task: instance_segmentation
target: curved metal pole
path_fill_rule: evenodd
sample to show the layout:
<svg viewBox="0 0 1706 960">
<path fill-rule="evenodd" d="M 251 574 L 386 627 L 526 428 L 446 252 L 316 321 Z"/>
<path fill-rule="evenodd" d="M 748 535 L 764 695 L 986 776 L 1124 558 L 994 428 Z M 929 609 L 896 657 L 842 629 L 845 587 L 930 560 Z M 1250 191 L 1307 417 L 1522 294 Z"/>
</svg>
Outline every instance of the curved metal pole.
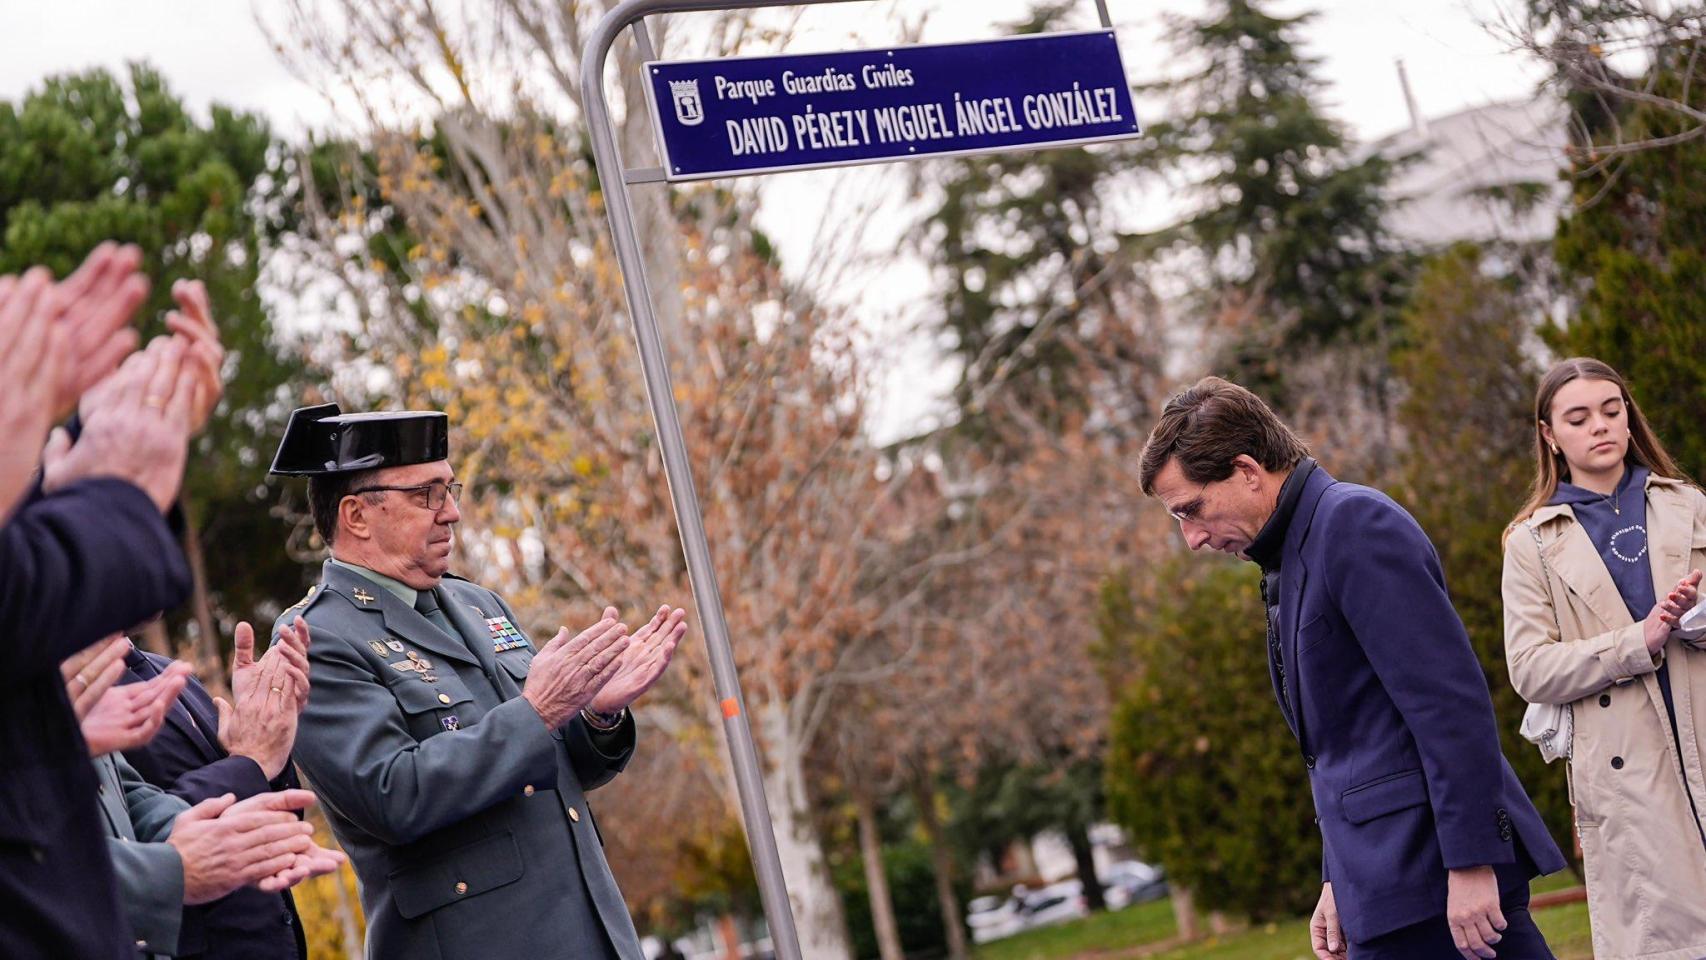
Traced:
<svg viewBox="0 0 1706 960">
<path fill-rule="evenodd" d="M 781 867 L 756 749 L 741 694 L 722 603 L 671 384 L 669 368 L 650 293 L 625 174 L 609 115 L 604 78 L 608 53 L 623 30 L 650 14 L 847 2 L 843 0 L 628 0 L 610 11 L 598 23 L 582 51 L 581 80 L 597 170 L 604 195 L 674 509 L 723 717 L 750 851 L 777 960 L 801 960 L 798 936 Z"/>
</svg>

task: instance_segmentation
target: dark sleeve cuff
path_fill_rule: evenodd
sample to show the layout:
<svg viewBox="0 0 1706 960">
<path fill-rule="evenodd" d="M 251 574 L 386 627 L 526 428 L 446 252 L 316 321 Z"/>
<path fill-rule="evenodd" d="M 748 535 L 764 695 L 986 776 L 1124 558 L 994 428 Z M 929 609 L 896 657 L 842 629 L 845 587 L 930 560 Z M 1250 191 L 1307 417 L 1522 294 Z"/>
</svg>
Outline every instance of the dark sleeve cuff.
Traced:
<svg viewBox="0 0 1706 960">
<path fill-rule="evenodd" d="M 270 792 L 271 788 L 257 762 L 246 756 L 230 756 L 187 772 L 174 782 L 170 792 L 192 805 L 207 799 L 230 793 L 240 800 Z"/>
<path fill-rule="evenodd" d="M 581 725 L 587 732 L 587 739 L 594 750 L 606 759 L 612 761 L 625 760 L 635 748 L 637 737 L 637 729 L 632 710 L 624 710 L 620 723 L 608 730 L 601 730 L 583 721 Z"/>
</svg>

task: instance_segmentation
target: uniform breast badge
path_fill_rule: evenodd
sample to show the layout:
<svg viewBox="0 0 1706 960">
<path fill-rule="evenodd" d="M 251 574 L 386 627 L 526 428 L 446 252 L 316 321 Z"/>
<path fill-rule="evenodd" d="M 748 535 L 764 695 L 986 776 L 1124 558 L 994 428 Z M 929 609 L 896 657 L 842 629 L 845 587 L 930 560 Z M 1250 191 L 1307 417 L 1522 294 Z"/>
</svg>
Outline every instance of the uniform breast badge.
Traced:
<svg viewBox="0 0 1706 960">
<path fill-rule="evenodd" d="M 527 646 L 526 639 L 507 617 L 500 616 L 483 620 L 489 629 L 494 646 L 494 652 L 502 652 Z"/>
<path fill-rule="evenodd" d="M 460 729 L 460 722 L 458 717 L 453 715 L 442 718 L 441 723 L 445 731 L 455 731 Z"/>
<path fill-rule="evenodd" d="M 388 650 L 386 644 L 381 641 L 375 640 L 369 642 L 369 646 L 376 655 L 382 658 L 388 658 Z"/>
<path fill-rule="evenodd" d="M 388 664 L 394 669 L 403 673 L 412 673 L 424 682 L 435 683 L 438 679 L 431 662 L 413 651 L 409 651 L 407 659 L 392 662 Z"/>
</svg>

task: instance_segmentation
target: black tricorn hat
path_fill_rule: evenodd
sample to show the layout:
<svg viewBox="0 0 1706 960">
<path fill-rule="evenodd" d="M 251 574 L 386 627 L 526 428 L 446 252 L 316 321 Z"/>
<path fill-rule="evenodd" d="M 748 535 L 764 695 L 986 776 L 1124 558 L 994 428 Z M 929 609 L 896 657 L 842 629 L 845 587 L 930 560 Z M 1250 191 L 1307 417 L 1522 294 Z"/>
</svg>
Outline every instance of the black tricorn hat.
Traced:
<svg viewBox="0 0 1706 960">
<path fill-rule="evenodd" d="M 440 411 L 418 411 L 342 414 L 336 403 L 295 409 L 269 472 L 274 475 L 313 476 L 432 462 L 448 459 L 448 417 Z"/>
</svg>

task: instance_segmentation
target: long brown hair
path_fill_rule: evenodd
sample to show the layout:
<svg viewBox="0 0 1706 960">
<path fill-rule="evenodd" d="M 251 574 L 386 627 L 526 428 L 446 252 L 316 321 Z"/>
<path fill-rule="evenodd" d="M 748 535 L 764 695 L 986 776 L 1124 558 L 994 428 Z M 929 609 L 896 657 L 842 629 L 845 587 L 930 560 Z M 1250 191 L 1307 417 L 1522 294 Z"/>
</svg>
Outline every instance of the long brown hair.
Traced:
<svg viewBox="0 0 1706 960">
<path fill-rule="evenodd" d="M 1627 415 L 1631 438 L 1624 460 L 1646 467 L 1652 475 L 1686 481 L 1690 481 L 1661 444 L 1633 398 L 1623 377 L 1607 364 L 1594 358 L 1578 357 L 1557 362 L 1543 377 L 1537 390 L 1533 424 L 1536 473 L 1527 501 L 1512 521 L 1511 527 L 1528 519 L 1539 508 L 1552 499 L 1560 482 L 1568 477 L 1568 466 L 1562 453 L 1552 453 L 1542 431 L 1542 425 L 1548 422 L 1556 395 L 1563 386 L 1577 379 L 1603 380 L 1618 386 Z"/>
</svg>

